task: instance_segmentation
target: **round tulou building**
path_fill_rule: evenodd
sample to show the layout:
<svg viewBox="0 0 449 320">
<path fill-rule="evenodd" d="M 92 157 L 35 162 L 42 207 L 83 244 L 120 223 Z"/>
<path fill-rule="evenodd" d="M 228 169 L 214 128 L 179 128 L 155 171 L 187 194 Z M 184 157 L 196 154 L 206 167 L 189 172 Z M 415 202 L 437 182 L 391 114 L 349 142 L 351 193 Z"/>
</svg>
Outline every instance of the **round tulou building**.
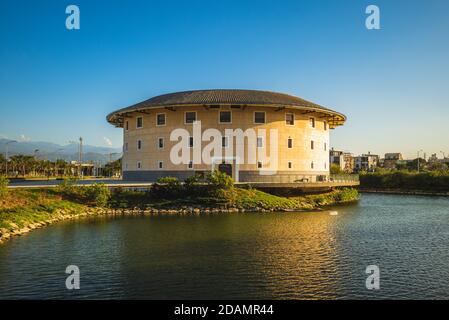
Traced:
<svg viewBox="0 0 449 320">
<path fill-rule="evenodd" d="M 182 180 L 196 173 L 204 174 L 213 170 L 219 170 L 232 176 L 236 182 L 277 183 L 312 182 L 329 180 L 329 131 L 344 123 L 346 118 L 343 114 L 291 95 L 267 91 L 218 89 L 180 92 L 161 95 L 111 113 L 107 117 L 108 122 L 124 130 L 123 164 L 123 179 L 130 181 L 154 181 L 160 177 L 171 176 Z M 202 152 L 210 154 L 210 159 L 203 161 Z M 221 133 L 218 143 L 213 133 Z M 182 152 L 186 157 L 180 162 L 178 158 Z M 216 149 L 208 148 L 214 143 Z"/>
</svg>

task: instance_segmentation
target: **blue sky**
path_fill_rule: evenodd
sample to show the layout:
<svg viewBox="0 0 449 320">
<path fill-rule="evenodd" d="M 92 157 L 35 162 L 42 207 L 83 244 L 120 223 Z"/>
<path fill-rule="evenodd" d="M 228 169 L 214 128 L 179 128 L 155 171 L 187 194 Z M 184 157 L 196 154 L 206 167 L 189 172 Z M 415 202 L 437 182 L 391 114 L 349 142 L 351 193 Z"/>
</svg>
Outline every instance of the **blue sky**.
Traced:
<svg viewBox="0 0 449 320">
<path fill-rule="evenodd" d="M 409 158 L 422 148 L 429 154 L 449 151 L 449 18 L 449 0 L 411 1 L 333 1 L 262 1 L 106 1 L 94 0 L 73 2 L 54 0 L 42 1 L 0 0 L 0 135 L 16 139 L 20 138 L 65 144 L 81 135 L 88 144 L 106 146 L 108 138 L 114 147 L 121 146 L 122 132 L 106 123 L 105 116 L 110 112 L 156 95 L 175 91 L 212 88 L 237 88 L 270 90 L 294 94 L 344 113 L 349 117 L 346 125 L 331 132 L 331 146 L 360 154 L 369 151 L 379 153 L 402 151 Z M 381 11 L 381 30 L 366 30 L 365 25 L 365 7 L 370 4 L 378 5 Z M 66 5 L 77 4 L 81 12 L 81 29 L 69 31 L 65 27 Z"/>
</svg>

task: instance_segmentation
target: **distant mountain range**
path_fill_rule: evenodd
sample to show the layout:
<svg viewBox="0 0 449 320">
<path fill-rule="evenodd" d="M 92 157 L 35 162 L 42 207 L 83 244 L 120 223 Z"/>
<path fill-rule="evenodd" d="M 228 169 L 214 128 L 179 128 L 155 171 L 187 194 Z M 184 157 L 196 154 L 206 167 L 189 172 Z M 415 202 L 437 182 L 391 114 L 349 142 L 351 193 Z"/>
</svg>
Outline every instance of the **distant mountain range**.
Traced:
<svg viewBox="0 0 449 320">
<path fill-rule="evenodd" d="M 69 161 L 79 160 L 79 143 L 72 143 L 63 146 L 58 144 L 47 142 L 23 141 L 24 142 L 19 141 L 14 143 L 9 143 L 8 152 L 9 156 L 18 154 L 29 155 L 35 155 L 39 159 L 51 160 L 62 159 Z M 110 159 L 115 160 L 121 157 L 122 148 L 101 147 L 88 145 L 83 145 L 83 162 L 96 162 L 105 163 L 109 161 Z M 4 156 L 6 149 L 6 143 L 12 140 L 4 139 L 0 139 L 0 151 Z"/>
</svg>

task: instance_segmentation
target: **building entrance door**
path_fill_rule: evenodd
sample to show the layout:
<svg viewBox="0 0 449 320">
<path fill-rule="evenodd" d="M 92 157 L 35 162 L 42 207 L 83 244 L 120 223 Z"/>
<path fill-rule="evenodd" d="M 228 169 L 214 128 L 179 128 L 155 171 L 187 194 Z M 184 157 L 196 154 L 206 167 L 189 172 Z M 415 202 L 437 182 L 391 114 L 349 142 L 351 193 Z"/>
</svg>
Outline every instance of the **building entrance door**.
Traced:
<svg viewBox="0 0 449 320">
<path fill-rule="evenodd" d="M 225 173 L 231 177 L 232 177 L 232 166 L 231 164 L 221 163 L 223 164 L 219 164 L 218 169 L 221 172 Z"/>
</svg>

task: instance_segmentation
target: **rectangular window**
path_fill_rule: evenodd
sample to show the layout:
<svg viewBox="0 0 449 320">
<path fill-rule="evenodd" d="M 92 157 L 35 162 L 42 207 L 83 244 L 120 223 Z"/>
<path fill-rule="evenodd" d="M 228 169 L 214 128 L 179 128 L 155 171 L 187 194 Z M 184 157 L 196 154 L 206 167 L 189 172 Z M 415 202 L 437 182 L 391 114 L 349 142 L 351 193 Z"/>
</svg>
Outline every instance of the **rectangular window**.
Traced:
<svg viewBox="0 0 449 320">
<path fill-rule="evenodd" d="M 310 126 L 311 128 L 315 128 L 315 118 L 311 117 L 309 121 L 310 122 Z"/>
<path fill-rule="evenodd" d="M 193 138 L 191 135 L 189 138 L 189 148 L 193 148 L 194 142 Z"/>
<path fill-rule="evenodd" d="M 222 139 L 222 147 L 224 148 L 228 148 L 229 144 L 229 137 L 225 136 L 223 136 Z"/>
<path fill-rule="evenodd" d="M 258 169 L 259 168 L 262 168 L 262 162 L 259 161 L 257 164 Z"/>
<path fill-rule="evenodd" d="M 159 126 L 165 126 L 166 124 L 166 115 L 165 113 L 161 113 L 156 115 L 156 125 Z"/>
<path fill-rule="evenodd" d="M 158 169 L 163 169 L 163 161 L 158 161 Z"/>
<path fill-rule="evenodd" d="M 142 148 L 142 142 L 143 141 L 139 140 L 137 142 L 137 150 L 141 150 Z"/>
<path fill-rule="evenodd" d="M 312 160 L 311 165 L 311 169 L 314 169 L 314 162 Z"/>
<path fill-rule="evenodd" d="M 324 151 L 327 151 L 327 143 L 324 143 Z"/>
<path fill-rule="evenodd" d="M 164 147 L 164 138 L 158 138 L 158 149 L 163 149 Z"/>
<path fill-rule="evenodd" d="M 294 125 L 294 114 L 292 113 L 286 113 L 285 116 L 286 125 Z"/>
<path fill-rule="evenodd" d="M 311 148 L 313 151 L 314 147 L 314 142 L 312 139 L 311 144 Z"/>
<path fill-rule="evenodd" d="M 220 111 L 219 114 L 219 123 L 231 123 L 232 121 L 232 115 L 231 111 Z"/>
<path fill-rule="evenodd" d="M 196 112 L 185 112 L 185 124 L 190 124 L 196 121 Z"/>
<path fill-rule="evenodd" d="M 325 132 L 327 129 L 327 122 L 325 121 L 323 122 L 324 128 Z"/>
<path fill-rule="evenodd" d="M 125 123 L 125 128 L 127 132 L 129 129 L 129 122 L 128 119 Z"/>
<path fill-rule="evenodd" d="M 324 169 L 327 169 L 327 163 L 325 161 L 324 165 Z"/>
<path fill-rule="evenodd" d="M 259 148 L 263 148 L 263 137 L 257 137 L 257 147 Z"/>
<path fill-rule="evenodd" d="M 136 120 L 136 128 L 142 128 L 143 126 L 143 117 L 137 117 Z"/>
<path fill-rule="evenodd" d="M 292 167 L 292 163 L 290 160 L 288 163 L 288 168 L 291 169 Z"/>
<path fill-rule="evenodd" d="M 141 169 L 141 161 L 137 161 L 137 169 Z"/>
<path fill-rule="evenodd" d="M 193 169 L 193 161 L 189 161 L 188 165 L 188 169 Z"/>
<path fill-rule="evenodd" d="M 126 142 L 124 146 L 125 151 L 128 151 L 128 142 Z"/>
<path fill-rule="evenodd" d="M 257 124 L 264 124 L 266 121 L 265 116 L 265 112 L 260 112 L 256 111 L 255 113 L 254 111 L 254 123 Z"/>
<path fill-rule="evenodd" d="M 289 137 L 288 140 L 288 147 L 290 150 L 293 146 L 293 142 L 292 138 Z"/>
</svg>

